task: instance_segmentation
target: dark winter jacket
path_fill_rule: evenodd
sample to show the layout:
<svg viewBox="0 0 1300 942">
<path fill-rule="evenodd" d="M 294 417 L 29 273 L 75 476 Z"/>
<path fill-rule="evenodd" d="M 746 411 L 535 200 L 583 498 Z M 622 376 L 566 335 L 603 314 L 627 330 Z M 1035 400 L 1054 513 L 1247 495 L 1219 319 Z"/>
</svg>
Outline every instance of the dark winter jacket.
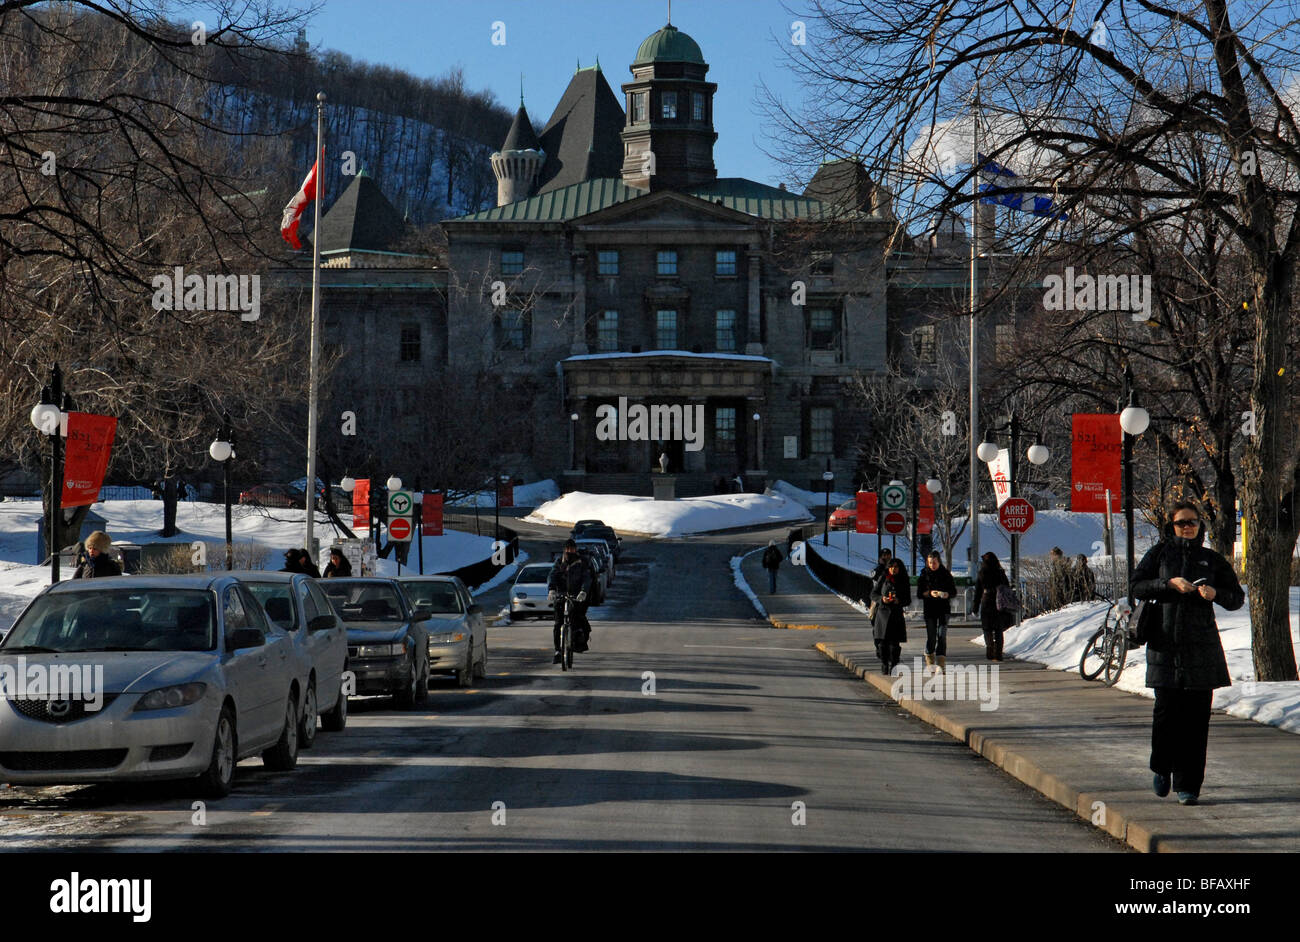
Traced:
<svg viewBox="0 0 1300 942">
<path fill-rule="evenodd" d="M 586 559 L 579 554 L 569 563 L 563 554 L 557 559 L 548 578 L 548 590 L 575 596 L 584 591 L 590 596 L 594 580 L 592 571 Z"/>
<path fill-rule="evenodd" d="M 1096 596 L 1096 574 L 1087 566 L 1086 561 L 1081 564 L 1075 566 L 1071 574 L 1071 584 L 1073 596 L 1070 601 L 1092 601 Z"/>
<path fill-rule="evenodd" d="M 109 577 L 122 575 L 121 566 L 106 553 L 100 552 L 93 562 L 88 554 L 82 559 L 73 576 L 74 579 L 83 579 Z"/>
<path fill-rule="evenodd" d="M 775 546 L 770 546 L 765 549 L 762 558 L 762 565 L 764 569 L 774 570 L 778 569 L 782 559 L 779 549 Z"/>
<path fill-rule="evenodd" d="M 1210 689 L 1232 685 L 1212 608 L 1215 603 L 1230 611 L 1237 610 L 1244 604 L 1245 596 L 1232 567 L 1223 556 L 1201 544 L 1202 535 L 1194 539 L 1170 538 L 1151 549 L 1134 570 L 1133 589 L 1136 598 L 1161 602 L 1161 618 L 1156 621 L 1147 642 L 1147 686 L 1192 689 Z M 1214 602 L 1206 601 L 1197 593 L 1182 593 L 1168 585 L 1169 580 L 1180 576 L 1192 582 L 1205 577 L 1216 592 Z"/>
<path fill-rule="evenodd" d="M 352 576 L 352 568 L 349 560 L 345 557 L 340 557 L 337 566 L 332 556 L 324 571 L 323 578 L 348 577 Z"/>
<path fill-rule="evenodd" d="M 956 586 L 951 572 L 941 564 L 937 570 L 930 570 L 928 566 L 921 570 L 917 584 L 917 595 L 922 600 L 923 612 L 926 618 L 932 618 L 951 613 L 951 598 L 956 595 Z M 940 591 L 948 594 L 948 598 L 933 598 L 928 594 L 932 591 Z"/>
<path fill-rule="evenodd" d="M 904 608 L 911 604 L 912 598 L 909 578 L 905 570 L 896 575 L 885 572 L 877 582 L 872 595 L 873 601 L 878 602 L 873 623 L 873 639 L 902 644 L 906 639 Z M 884 597 L 887 593 L 895 597 L 894 602 L 885 602 Z"/>
<path fill-rule="evenodd" d="M 972 604 L 975 611 L 979 612 L 982 629 L 988 631 L 1005 629 L 1013 622 L 1013 613 L 998 610 L 996 603 L 997 587 L 1010 584 L 1006 573 L 999 564 L 993 567 L 981 564 L 975 585 Z"/>
</svg>

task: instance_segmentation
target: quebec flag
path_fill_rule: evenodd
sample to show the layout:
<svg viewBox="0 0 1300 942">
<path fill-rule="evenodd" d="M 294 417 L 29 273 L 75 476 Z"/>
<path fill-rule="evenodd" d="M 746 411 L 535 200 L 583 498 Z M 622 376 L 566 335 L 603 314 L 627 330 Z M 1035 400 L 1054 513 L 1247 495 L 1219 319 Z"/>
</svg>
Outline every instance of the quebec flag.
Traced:
<svg viewBox="0 0 1300 942">
<path fill-rule="evenodd" d="M 1058 210 L 1050 197 L 1033 196 L 1010 189 L 1020 181 L 1020 177 L 1010 169 L 979 154 L 979 171 L 985 182 L 978 187 L 979 192 L 990 194 L 980 198 L 983 204 L 1002 205 L 1015 210 L 1029 212 L 1037 216 L 1051 218 L 1061 221 L 1068 220 L 1068 214 Z"/>
</svg>

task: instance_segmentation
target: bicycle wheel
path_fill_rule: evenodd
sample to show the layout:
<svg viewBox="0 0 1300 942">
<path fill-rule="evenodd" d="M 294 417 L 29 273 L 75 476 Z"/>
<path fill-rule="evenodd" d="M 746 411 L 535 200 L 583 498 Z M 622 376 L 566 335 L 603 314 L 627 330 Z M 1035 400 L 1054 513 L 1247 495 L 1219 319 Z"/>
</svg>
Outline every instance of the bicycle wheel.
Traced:
<svg viewBox="0 0 1300 942">
<path fill-rule="evenodd" d="M 1108 686 L 1113 686 L 1118 680 L 1124 668 L 1128 646 L 1125 620 L 1121 620 L 1111 633 L 1106 649 L 1104 676 L 1104 683 Z"/>
<path fill-rule="evenodd" d="M 561 667 L 563 671 L 567 671 L 571 664 L 570 621 L 566 611 L 561 628 L 560 645 Z"/>
<path fill-rule="evenodd" d="M 571 669 L 573 665 L 573 631 L 571 619 L 566 619 L 567 623 L 564 638 L 563 659 L 563 663 L 566 670 Z"/>
<path fill-rule="evenodd" d="M 1106 628 L 1097 630 L 1090 638 L 1086 644 L 1080 660 L 1079 669 L 1081 675 L 1084 680 L 1090 681 L 1094 680 L 1101 674 L 1107 663 L 1103 656 L 1102 643 L 1106 633 Z"/>
</svg>

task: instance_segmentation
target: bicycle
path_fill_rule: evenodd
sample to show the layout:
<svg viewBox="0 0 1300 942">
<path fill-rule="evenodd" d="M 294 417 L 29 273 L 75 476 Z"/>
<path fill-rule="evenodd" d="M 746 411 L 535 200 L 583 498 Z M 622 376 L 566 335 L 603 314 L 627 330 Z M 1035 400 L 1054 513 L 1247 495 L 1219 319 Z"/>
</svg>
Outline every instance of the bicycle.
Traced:
<svg viewBox="0 0 1300 942">
<path fill-rule="evenodd" d="M 566 593 L 562 593 L 557 596 L 557 602 L 561 602 L 564 606 L 564 616 L 561 623 L 560 646 L 562 672 L 572 668 L 573 662 L 573 636 L 572 605 L 578 601 L 576 597 Z"/>
<path fill-rule="evenodd" d="M 1129 624 L 1132 612 L 1126 601 L 1113 601 L 1097 595 L 1097 597 L 1110 602 L 1103 624 L 1089 639 L 1083 651 L 1079 664 L 1079 671 L 1084 680 L 1091 681 L 1102 675 L 1105 686 L 1113 686 L 1118 680 L 1124 668 L 1129 645 Z"/>
</svg>

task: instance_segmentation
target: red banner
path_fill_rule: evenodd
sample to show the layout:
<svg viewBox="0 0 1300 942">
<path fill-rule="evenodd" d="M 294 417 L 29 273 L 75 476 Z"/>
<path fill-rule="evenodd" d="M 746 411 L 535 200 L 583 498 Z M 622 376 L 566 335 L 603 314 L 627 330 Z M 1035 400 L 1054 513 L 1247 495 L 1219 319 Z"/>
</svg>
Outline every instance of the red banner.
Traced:
<svg viewBox="0 0 1300 942">
<path fill-rule="evenodd" d="M 1119 512 L 1121 505 L 1121 477 L 1122 434 L 1118 414 L 1074 414 L 1072 422 L 1071 512 L 1104 512 L 1106 508 L 1105 490 L 1111 490 L 1111 511 Z"/>
<path fill-rule="evenodd" d="M 877 495 L 873 492 L 857 492 L 855 496 L 856 501 L 855 520 L 855 526 L 856 532 L 873 534 L 878 532 Z"/>
<path fill-rule="evenodd" d="M 918 498 L 917 535 L 928 534 L 933 531 L 935 519 L 935 497 L 922 482 L 918 487 Z"/>
<path fill-rule="evenodd" d="M 68 414 L 64 473 L 60 504 L 64 508 L 93 504 L 98 498 L 111 454 L 117 421 L 115 417 L 73 412 Z"/>
<path fill-rule="evenodd" d="M 423 536 L 438 536 L 443 535 L 443 495 L 439 493 L 426 493 L 422 495 L 421 524 L 421 531 Z"/>
<path fill-rule="evenodd" d="M 370 479 L 356 479 L 353 494 L 353 529 L 369 529 L 370 523 L 369 513 L 370 489 Z"/>
<path fill-rule="evenodd" d="M 513 481 L 508 482 L 499 482 L 497 495 L 499 508 L 513 507 Z"/>
</svg>

